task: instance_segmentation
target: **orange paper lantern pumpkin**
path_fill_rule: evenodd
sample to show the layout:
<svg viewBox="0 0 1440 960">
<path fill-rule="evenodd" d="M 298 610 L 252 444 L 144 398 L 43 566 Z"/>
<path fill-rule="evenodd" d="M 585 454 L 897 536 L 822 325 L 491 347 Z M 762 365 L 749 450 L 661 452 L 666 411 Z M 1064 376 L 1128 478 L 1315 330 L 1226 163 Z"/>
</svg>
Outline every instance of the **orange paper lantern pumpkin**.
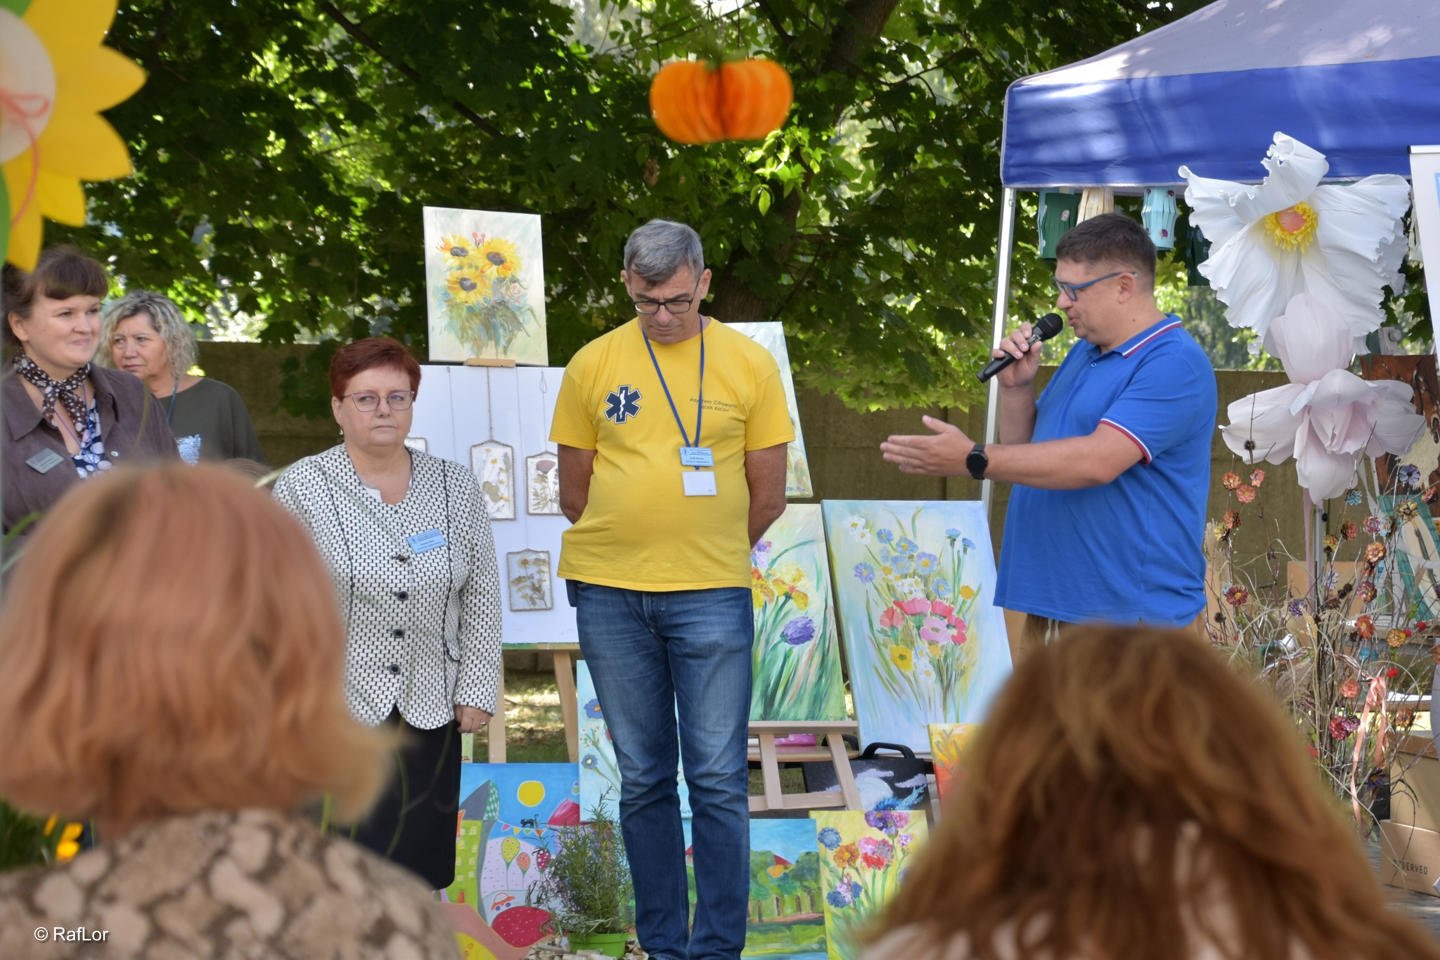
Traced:
<svg viewBox="0 0 1440 960">
<path fill-rule="evenodd" d="M 730 140 L 751 140 L 763 138 L 781 125 L 791 105 L 793 92 L 788 72 L 772 60 L 727 61 L 719 66 L 699 61 L 678 61 L 665 65 L 654 77 L 650 91 L 652 115 L 661 132 L 676 142 L 694 144 Z"/>
</svg>

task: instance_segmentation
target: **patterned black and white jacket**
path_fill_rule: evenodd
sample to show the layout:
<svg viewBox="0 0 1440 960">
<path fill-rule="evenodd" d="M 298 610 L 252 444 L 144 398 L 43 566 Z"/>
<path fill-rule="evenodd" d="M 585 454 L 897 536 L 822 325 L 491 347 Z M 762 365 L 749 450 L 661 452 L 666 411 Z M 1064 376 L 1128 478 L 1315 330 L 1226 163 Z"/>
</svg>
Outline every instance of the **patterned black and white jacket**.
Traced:
<svg viewBox="0 0 1440 960">
<path fill-rule="evenodd" d="M 397 707 L 410 726 L 431 730 L 454 720 L 454 705 L 461 704 L 494 713 L 500 676 L 501 613 L 497 558 L 488 514 L 475 475 L 456 463 L 412 449 L 411 483 L 401 503 L 387 504 L 362 482 L 342 444 L 296 462 L 275 481 L 274 497 L 306 526 L 331 572 L 347 631 L 346 694 L 350 711 L 365 724 L 378 725 Z"/>
</svg>

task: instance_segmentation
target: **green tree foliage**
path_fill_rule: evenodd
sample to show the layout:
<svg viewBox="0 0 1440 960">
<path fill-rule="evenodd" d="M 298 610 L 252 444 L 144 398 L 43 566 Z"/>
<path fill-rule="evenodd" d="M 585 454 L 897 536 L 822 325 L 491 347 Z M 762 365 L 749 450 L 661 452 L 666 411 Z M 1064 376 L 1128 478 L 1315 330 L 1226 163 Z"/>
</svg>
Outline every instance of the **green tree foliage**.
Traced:
<svg viewBox="0 0 1440 960">
<path fill-rule="evenodd" d="M 218 310 L 261 318 L 269 342 L 391 333 L 426 355 L 421 207 L 428 204 L 542 214 L 551 359 L 559 364 L 596 333 L 627 319 L 617 277 L 623 240 L 633 226 L 654 215 L 686 220 L 700 228 L 715 275 L 710 311 L 725 320 L 784 320 L 798 379 L 862 408 L 924 403 L 967 404 L 980 396 L 970 373 L 988 351 L 1000 185 L 998 175 L 1003 93 L 1015 78 L 1093 54 L 1199 7 L 1204 0 L 1105 0 L 1060 4 L 1045 0 L 726 0 L 577 0 L 575 7 L 547 0 L 421 2 L 417 0 L 305 0 L 231 3 L 125 0 L 108 41 L 147 69 L 151 79 L 137 95 L 107 114 L 131 142 L 135 176 L 90 187 L 92 226 L 74 232 L 48 226 L 47 240 L 69 239 L 110 258 L 128 283 L 167 289 L 195 313 Z M 777 59 L 795 78 L 796 103 L 784 130 L 761 143 L 680 147 L 661 138 L 648 117 L 648 80 L 661 63 L 711 48 Z M 1044 301 L 1045 268 L 1017 250 L 1017 309 Z M 291 407 L 323 410 L 323 375 L 300 371 Z"/>
</svg>

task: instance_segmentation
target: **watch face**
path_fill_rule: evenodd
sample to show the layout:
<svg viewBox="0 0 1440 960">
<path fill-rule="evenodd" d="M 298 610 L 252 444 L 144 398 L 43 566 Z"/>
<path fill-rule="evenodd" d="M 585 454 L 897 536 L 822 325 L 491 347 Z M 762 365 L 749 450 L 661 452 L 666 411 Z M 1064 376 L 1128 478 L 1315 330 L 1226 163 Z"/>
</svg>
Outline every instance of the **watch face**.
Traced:
<svg viewBox="0 0 1440 960">
<path fill-rule="evenodd" d="M 971 451 L 967 458 L 966 462 L 967 468 L 973 477 L 977 479 L 982 479 L 984 472 L 988 465 L 988 458 L 982 449 L 976 449 Z"/>
</svg>

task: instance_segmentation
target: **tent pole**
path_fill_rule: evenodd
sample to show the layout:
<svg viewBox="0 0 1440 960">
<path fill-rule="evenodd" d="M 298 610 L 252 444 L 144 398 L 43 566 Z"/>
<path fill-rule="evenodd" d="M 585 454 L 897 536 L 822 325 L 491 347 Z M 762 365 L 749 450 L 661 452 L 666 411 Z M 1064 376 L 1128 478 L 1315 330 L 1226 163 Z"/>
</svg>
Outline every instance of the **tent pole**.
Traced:
<svg viewBox="0 0 1440 960">
<path fill-rule="evenodd" d="M 992 350 L 998 347 L 1005 334 L 1008 311 L 1011 259 L 1013 249 L 1016 196 L 1014 188 L 1005 186 L 1000 205 L 1000 229 L 998 246 L 992 340 Z M 985 432 L 986 445 L 995 442 L 997 432 L 999 379 L 992 378 L 988 383 Z M 989 521 L 993 494 L 993 482 L 986 478 L 981 483 L 981 499 L 985 516 Z"/>
</svg>

